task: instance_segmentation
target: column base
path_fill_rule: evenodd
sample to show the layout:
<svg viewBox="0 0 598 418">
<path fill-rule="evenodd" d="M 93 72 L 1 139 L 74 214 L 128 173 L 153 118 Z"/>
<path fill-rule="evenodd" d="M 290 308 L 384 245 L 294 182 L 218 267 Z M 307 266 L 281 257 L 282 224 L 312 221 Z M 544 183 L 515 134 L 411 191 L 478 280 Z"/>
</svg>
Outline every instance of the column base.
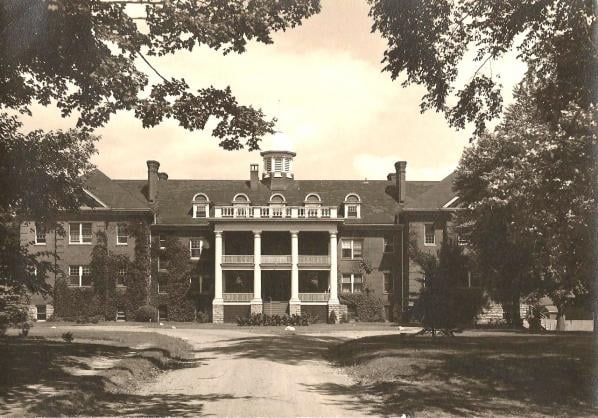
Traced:
<svg viewBox="0 0 598 418">
<path fill-rule="evenodd" d="M 214 300 L 212 306 L 212 322 L 215 323 L 224 323 L 224 305 L 222 300 Z"/>
<path fill-rule="evenodd" d="M 289 305 L 289 314 L 292 315 L 301 315 L 301 306 L 300 302 L 296 303 L 297 302 L 290 302 Z"/>
<path fill-rule="evenodd" d="M 257 300 L 252 300 L 250 303 L 250 312 L 252 315 L 255 314 L 262 314 L 263 312 L 263 304 L 261 299 Z"/>
</svg>

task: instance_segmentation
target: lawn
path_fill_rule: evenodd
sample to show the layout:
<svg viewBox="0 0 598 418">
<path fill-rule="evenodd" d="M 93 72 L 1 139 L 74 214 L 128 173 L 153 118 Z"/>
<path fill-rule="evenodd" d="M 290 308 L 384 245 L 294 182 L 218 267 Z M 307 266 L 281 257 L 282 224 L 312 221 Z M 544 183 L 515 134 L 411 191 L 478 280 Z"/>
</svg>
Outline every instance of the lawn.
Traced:
<svg viewBox="0 0 598 418">
<path fill-rule="evenodd" d="M 70 329 L 74 336 L 74 342 L 68 343 L 62 340 L 61 335 L 67 330 L 48 327 L 34 327 L 27 338 L 12 336 L 0 338 L 0 415 L 113 415 L 120 415 L 123 407 L 136 405 L 134 391 L 137 386 L 154 378 L 162 371 L 178 367 L 191 367 L 195 366 L 191 346 L 180 339 L 148 332 L 100 331 L 74 327 Z"/>
<path fill-rule="evenodd" d="M 596 386 L 596 359 L 592 352 L 592 335 L 532 335 L 502 332 L 471 332 L 454 337 L 409 337 L 394 335 L 372 337 L 349 341 L 329 348 L 329 358 L 358 382 L 351 387 L 328 387 L 319 389 L 329 393 L 350 391 L 356 396 L 356 402 L 369 404 L 375 413 L 383 415 L 407 414 L 421 416 L 458 415 L 493 416 L 596 416 L 598 411 L 590 407 Z"/>
</svg>

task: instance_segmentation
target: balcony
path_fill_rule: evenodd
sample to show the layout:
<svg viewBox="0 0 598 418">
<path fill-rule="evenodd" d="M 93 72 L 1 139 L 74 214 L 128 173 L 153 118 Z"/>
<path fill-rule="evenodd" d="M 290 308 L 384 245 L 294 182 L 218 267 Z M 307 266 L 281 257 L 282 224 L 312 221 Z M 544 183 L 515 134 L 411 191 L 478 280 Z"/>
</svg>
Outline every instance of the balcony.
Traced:
<svg viewBox="0 0 598 418">
<path fill-rule="evenodd" d="M 223 293 L 223 301 L 226 302 L 249 302 L 251 301 L 253 297 L 253 293 Z"/>
<path fill-rule="evenodd" d="M 292 259 L 291 255 L 261 255 L 261 263 L 263 264 L 280 265 L 289 265 L 292 263 Z"/>
<path fill-rule="evenodd" d="M 299 298 L 301 302 L 328 302 L 329 298 L 329 293 L 299 293 Z"/>
<path fill-rule="evenodd" d="M 330 255 L 299 255 L 298 262 L 299 266 L 311 266 L 330 267 Z"/>
<path fill-rule="evenodd" d="M 282 207 L 266 206 L 216 206 L 214 212 L 214 218 L 235 219 L 338 219 L 337 207 L 318 207 L 310 208 L 302 206 L 286 206 Z"/>
<path fill-rule="evenodd" d="M 223 255 L 222 258 L 222 263 L 225 264 L 253 264 L 254 262 L 254 256 L 252 255 Z"/>
</svg>

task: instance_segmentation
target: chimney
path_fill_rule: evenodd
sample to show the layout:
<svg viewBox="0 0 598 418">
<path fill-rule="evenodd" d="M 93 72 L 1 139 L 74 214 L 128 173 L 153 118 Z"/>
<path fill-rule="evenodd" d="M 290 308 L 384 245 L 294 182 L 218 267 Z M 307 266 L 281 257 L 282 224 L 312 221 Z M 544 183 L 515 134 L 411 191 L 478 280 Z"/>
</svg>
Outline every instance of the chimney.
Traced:
<svg viewBox="0 0 598 418">
<path fill-rule="evenodd" d="M 148 174 L 148 182 L 147 186 L 148 194 L 148 200 L 152 203 L 156 202 L 158 184 L 159 178 L 158 170 L 160 166 L 160 162 L 153 160 L 147 160 Z"/>
<path fill-rule="evenodd" d="M 399 161 L 395 163 L 396 174 L 395 176 L 397 195 L 398 201 L 401 205 L 405 202 L 406 182 L 405 177 L 407 161 Z"/>
<path fill-rule="evenodd" d="M 257 164 L 250 164 L 250 189 L 255 191 L 258 187 L 259 181 L 259 165 Z"/>
<path fill-rule="evenodd" d="M 159 172 L 158 175 L 158 177 L 160 181 L 164 181 L 168 180 L 168 174 L 164 172 Z"/>
</svg>

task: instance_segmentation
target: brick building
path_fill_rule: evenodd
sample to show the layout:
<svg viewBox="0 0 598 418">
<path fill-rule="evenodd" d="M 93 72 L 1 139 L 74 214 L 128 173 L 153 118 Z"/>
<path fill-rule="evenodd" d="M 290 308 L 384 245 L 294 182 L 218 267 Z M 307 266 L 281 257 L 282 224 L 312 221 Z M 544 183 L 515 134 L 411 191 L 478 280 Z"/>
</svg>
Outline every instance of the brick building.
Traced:
<svg viewBox="0 0 598 418">
<path fill-rule="evenodd" d="M 386 319 L 392 320 L 399 312 L 407 310 L 419 292 L 421 277 L 418 267 L 409 258 L 407 248 L 409 239 L 415 239 L 421 248 L 434 253 L 451 232 L 450 220 L 455 201 L 452 189 L 452 174 L 441 181 L 405 181 L 406 162 L 398 161 L 386 180 L 296 180 L 293 165 L 295 153 L 284 151 L 264 151 L 261 173 L 258 164 L 251 164 L 248 180 L 176 180 L 159 171 L 158 161 L 147 161 L 147 180 L 112 180 L 96 169 L 86 180 L 90 203 L 75 216 L 65 214 L 60 223 L 64 233 L 25 221 L 21 228 L 22 243 L 30 245 L 31 251 L 45 252 L 61 271 L 48 279 L 53 283 L 62 278 L 70 288 L 84 290 L 92 287 L 89 262 L 99 232 L 105 232 L 109 252 L 133 258 L 136 237 L 131 233 L 132 225 L 141 225 L 146 228 L 151 241 L 153 268 L 147 267 L 148 301 L 158 307 L 162 318 L 167 318 L 178 301 L 167 298 L 171 276 L 167 262 L 161 262 L 161 251 L 167 238 L 174 238 L 188 250 L 188 262 L 195 267 L 185 297 L 195 311 L 209 314 L 214 322 L 228 322 L 252 312 L 263 312 L 268 314 L 309 313 L 322 318 L 339 309 L 339 294 L 366 292 L 383 300 Z M 33 296 L 30 314 L 40 320 L 49 317 L 57 306 L 53 299 Z M 116 288 L 126 295 L 127 272 L 123 270 L 115 274 Z M 115 307 L 114 319 L 132 318 L 125 305 Z"/>
</svg>

